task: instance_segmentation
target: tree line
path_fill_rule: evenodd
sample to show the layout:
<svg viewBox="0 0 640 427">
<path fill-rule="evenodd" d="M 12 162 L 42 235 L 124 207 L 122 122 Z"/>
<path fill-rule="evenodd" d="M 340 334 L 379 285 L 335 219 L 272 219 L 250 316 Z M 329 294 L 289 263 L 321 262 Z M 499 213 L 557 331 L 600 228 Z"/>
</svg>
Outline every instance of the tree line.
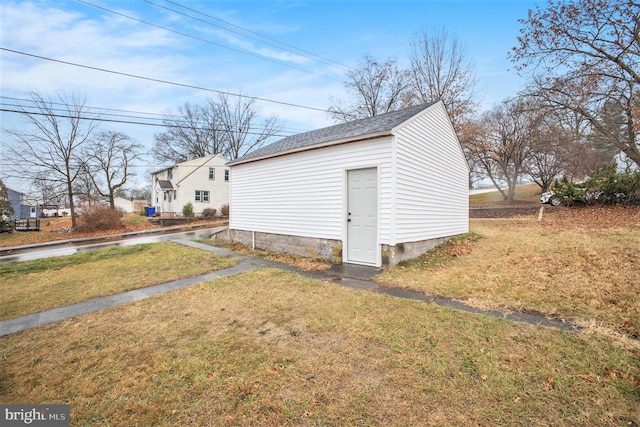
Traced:
<svg viewBox="0 0 640 427">
<path fill-rule="evenodd" d="M 486 176 L 498 187 L 506 200 L 513 200 L 516 183 L 526 176 L 546 191 L 558 175 L 576 179 L 589 175 L 597 166 L 611 163 L 614 156 L 622 153 L 630 165 L 640 166 L 640 151 L 637 134 L 640 129 L 640 3 L 632 0 L 550 0 L 546 8 L 536 6 L 522 21 L 517 44 L 509 55 L 517 72 L 528 79 L 528 88 L 479 115 L 475 72 L 464 46 L 444 30 L 424 30 L 411 41 L 411 55 L 406 68 L 402 69 L 394 59 L 378 60 L 368 55 L 346 76 L 347 99 L 331 99 L 330 115 L 338 122 L 370 117 L 421 103 L 442 99 L 469 163 L 471 183 Z M 108 199 L 113 209 L 115 197 L 134 175 L 130 165 L 142 155 L 140 144 L 121 132 L 98 130 L 99 121 L 82 100 L 74 96 L 57 95 L 59 102 L 54 102 L 37 93 L 31 93 L 32 111 L 24 111 L 25 127 L 5 130 L 14 137 L 13 143 L 3 143 L 7 157 L 12 159 L 14 172 L 35 185 L 45 203 L 66 199 L 75 222 L 75 197 L 79 195 L 91 200 L 94 195 Z M 276 117 L 262 118 L 253 99 L 222 94 L 201 104 L 183 104 L 175 114 L 167 114 L 163 122 L 166 130 L 154 136 L 153 156 L 157 161 L 174 163 L 219 153 L 232 160 L 260 147 L 283 129 Z"/>
<path fill-rule="evenodd" d="M 345 84 L 350 96 L 347 100 L 333 100 L 331 111 L 336 120 L 344 121 L 373 116 L 419 103 L 443 100 L 468 161 L 471 183 L 487 176 L 508 200 L 512 200 L 516 184 L 524 177 L 528 177 L 546 191 L 557 176 L 564 175 L 571 179 L 583 178 L 601 165 L 610 164 L 618 153 L 631 166 L 640 167 L 640 149 L 638 143 L 640 96 L 640 3 L 630 0 L 550 0 L 546 8 L 536 6 L 521 22 L 520 34 L 509 56 L 517 72 L 529 81 L 526 89 L 479 115 L 474 69 L 465 50 L 458 41 L 444 30 L 422 32 L 411 42 L 412 50 L 407 69 L 400 68 L 396 59 L 380 61 L 366 55 Z M 507 188 L 502 191 L 500 183 L 507 183 Z"/>
<path fill-rule="evenodd" d="M 43 204 L 70 206 L 72 226 L 76 226 L 76 200 L 90 205 L 100 199 L 108 200 L 110 207 L 115 210 L 115 198 L 124 195 L 125 185 L 135 177 L 134 162 L 143 158 L 142 145 L 122 132 L 99 129 L 100 117 L 91 111 L 84 100 L 72 95 L 58 94 L 55 99 L 48 99 L 34 91 L 30 99 L 30 109 L 21 109 L 25 122 L 23 126 L 4 130 L 15 139 L 10 143 L 2 144 L 12 164 L 8 169 L 30 183 Z M 155 135 L 153 157 L 160 162 L 175 163 L 222 152 L 230 161 L 260 146 L 281 129 L 278 120 L 272 117 L 257 125 L 259 114 L 253 100 L 225 95 L 215 99 L 209 99 L 204 107 L 186 104 L 179 108 L 179 115 L 167 114 L 164 119 L 165 131 Z M 129 196 L 150 199 L 148 192 L 131 190 Z"/>
</svg>

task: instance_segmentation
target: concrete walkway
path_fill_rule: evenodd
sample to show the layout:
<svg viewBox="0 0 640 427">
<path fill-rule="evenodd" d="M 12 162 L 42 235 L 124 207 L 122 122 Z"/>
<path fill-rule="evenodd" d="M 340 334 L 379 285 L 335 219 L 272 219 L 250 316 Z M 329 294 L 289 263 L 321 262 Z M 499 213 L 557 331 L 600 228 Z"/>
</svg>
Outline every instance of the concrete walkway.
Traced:
<svg viewBox="0 0 640 427">
<path fill-rule="evenodd" d="M 329 270 L 306 272 L 292 266 L 250 256 L 241 256 L 231 251 L 187 240 L 172 240 L 180 244 L 224 256 L 233 256 L 241 261 L 236 266 L 206 274 L 187 278 L 82 302 L 0 322 L 0 336 L 3 336 L 123 304 L 147 298 L 152 296 L 250 270 L 266 268 L 276 268 L 294 272 L 303 276 L 319 280 L 329 281 L 353 289 L 372 292 L 395 297 L 432 302 L 440 306 L 522 322 L 533 325 L 540 325 L 574 331 L 580 328 L 570 323 L 536 314 L 518 313 L 506 313 L 499 311 L 489 311 L 477 309 L 455 300 L 430 296 L 425 294 L 394 288 L 387 288 L 371 279 L 382 270 L 378 268 L 346 264 L 334 265 Z"/>
</svg>

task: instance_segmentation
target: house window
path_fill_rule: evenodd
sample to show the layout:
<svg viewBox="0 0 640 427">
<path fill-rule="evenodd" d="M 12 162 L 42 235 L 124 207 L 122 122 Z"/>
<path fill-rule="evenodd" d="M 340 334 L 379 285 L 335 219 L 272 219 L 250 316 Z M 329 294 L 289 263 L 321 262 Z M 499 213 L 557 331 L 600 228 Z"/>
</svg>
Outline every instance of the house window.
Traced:
<svg viewBox="0 0 640 427">
<path fill-rule="evenodd" d="M 173 193 L 174 200 L 177 199 L 177 190 L 174 190 Z"/>
<path fill-rule="evenodd" d="M 209 180 L 215 180 L 215 168 L 211 167 L 209 169 Z"/>
<path fill-rule="evenodd" d="M 163 192 L 164 196 L 164 201 L 167 201 L 167 192 Z"/>
<path fill-rule="evenodd" d="M 227 169 L 225 169 L 224 181 L 228 182 L 229 181 L 229 177 L 230 171 Z"/>
<path fill-rule="evenodd" d="M 209 191 L 197 190 L 195 192 L 195 200 L 196 202 L 207 203 L 209 202 Z"/>
<path fill-rule="evenodd" d="M 167 172 L 167 178 L 168 180 L 172 180 L 173 176 L 172 171 L 172 169 L 168 169 Z"/>
</svg>

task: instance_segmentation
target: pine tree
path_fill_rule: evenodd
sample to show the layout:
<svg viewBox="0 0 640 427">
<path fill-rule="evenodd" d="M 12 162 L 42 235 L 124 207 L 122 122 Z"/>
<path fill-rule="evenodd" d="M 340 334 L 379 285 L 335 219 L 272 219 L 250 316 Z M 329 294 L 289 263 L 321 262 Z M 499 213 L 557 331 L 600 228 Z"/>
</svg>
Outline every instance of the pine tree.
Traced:
<svg viewBox="0 0 640 427">
<path fill-rule="evenodd" d="M 0 179 L 0 232 L 6 232 L 11 228 L 11 224 L 10 220 L 14 213 L 14 210 L 10 201 L 8 197 L 8 193 L 7 188 Z"/>
</svg>

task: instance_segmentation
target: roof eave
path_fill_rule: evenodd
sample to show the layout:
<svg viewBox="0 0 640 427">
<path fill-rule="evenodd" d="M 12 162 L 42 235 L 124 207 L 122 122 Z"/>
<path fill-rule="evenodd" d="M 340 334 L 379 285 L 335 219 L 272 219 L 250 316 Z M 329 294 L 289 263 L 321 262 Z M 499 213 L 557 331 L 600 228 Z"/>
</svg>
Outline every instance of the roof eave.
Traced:
<svg viewBox="0 0 640 427">
<path fill-rule="evenodd" d="M 393 135 L 390 129 L 368 134 L 328 141 L 320 143 L 277 152 L 250 158 L 244 160 L 240 159 L 231 161 L 226 163 L 227 166 L 236 166 L 242 164 L 254 162 L 276 157 L 279 157 L 295 153 L 313 150 L 332 146 L 361 141 L 387 136 Z"/>
<path fill-rule="evenodd" d="M 178 165 L 176 164 L 172 165 L 174 166 L 169 166 L 162 169 L 161 169 L 151 172 L 151 175 L 155 175 L 159 173 L 163 172 L 167 170 L 175 168 Z"/>
</svg>

